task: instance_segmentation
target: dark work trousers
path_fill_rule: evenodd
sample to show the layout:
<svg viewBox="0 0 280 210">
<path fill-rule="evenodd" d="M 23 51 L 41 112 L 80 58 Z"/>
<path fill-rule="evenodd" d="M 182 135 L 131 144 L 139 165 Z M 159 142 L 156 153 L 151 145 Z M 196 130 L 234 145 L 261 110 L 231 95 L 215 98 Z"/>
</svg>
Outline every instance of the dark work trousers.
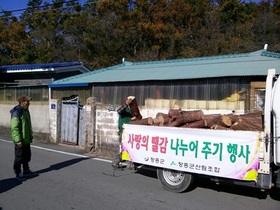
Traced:
<svg viewBox="0 0 280 210">
<path fill-rule="evenodd" d="M 17 174 L 21 173 L 21 164 L 23 167 L 23 171 L 25 171 L 29 169 L 29 163 L 31 159 L 31 153 L 30 144 L 19 146 L 16 143 L 15 145 L 15 156 L 13 168 L 14 168 L 14 172 Z"/>
</svg>

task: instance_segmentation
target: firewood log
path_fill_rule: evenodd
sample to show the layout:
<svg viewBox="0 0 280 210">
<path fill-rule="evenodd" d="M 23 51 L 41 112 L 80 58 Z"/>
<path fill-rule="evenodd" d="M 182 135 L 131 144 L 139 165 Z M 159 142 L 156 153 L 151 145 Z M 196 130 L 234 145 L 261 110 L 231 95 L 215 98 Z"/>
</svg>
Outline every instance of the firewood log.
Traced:
<svg viewBox="0 0 280 210">
<path fill-rule="evenodd" d="M 213 117 L 211 120 L 210 117 L 207 121 L 206 119 L 206 127 L 211 128 L 213 127 L 211 126 L 218 125 L 219 125 L 223 127 L 230 127 L 232 124 L 230 117 L 226 115 L 221 115 L 217 117 Z"/>
<path fill-rule="evenodd" d="M 183 111 L 180 109 L 170 109 L 168 113 L 168 116 L 171 118 L 175 117 L 177 115 Z"/>
<path fill-rule="evenodd" d="M 168 114 L 161 113 L 157 113 L 156 118 L 160 116 L 162 116 L 164 120 L 163 124 L 165 125 L 170 123 L 171 119 Z"/>
<path fill-rule="evenodd" d="M 173 121 L 168 124 L 169 127 L 178 127 L 186 123 L 185 119 L 181 117 L 182 118 L 178 117 L 180 118 L 177 118 Z"/>
<path fill-rule="evenodd" d="M 204 115 L 205 125 L 205 127 L 211 128 L 211 126 L 213 126 L 218 120 L 222 115 L 220 114 L 212 114 L 208 115 Z"/>
<path fill-rule="evenodd" d="M 130 121 L 129 124 L 142 125 L 152 125 L 153 123 L 153 119 L 150 117 L 146 118 L 145 118 L 138 120 Z"/>
<path fill-rule="evenodd" d="M 218 130 L 230 130 L 230 128 L 219 125 L 217 124 L 215 124 L 211 126 L 211 129 Z"/>
<path fill-rule="evenodd" d="M 223 115 L 219 118 L 219 122 L 218 120 L 217 124 L 222 126 L 225 127 L 230 127 L 232 124 L 231 120 L 227 115 Z"/>
<path fill-rule="evenodd" d="M 138 104 L 136 100 L 136 98 L 134 98 L 129 106 L 130 106 L 132 117 L 136 117 L 137 121 L 138 120 L 142 119 L 142 116 L 139 110 Z"/>
<path fill-rule="evenodd" d="M 232 124 L 233 124 L 239 120 L 240 119 L 240 115 L 230 114 L 226 115 L 231 119 Z"/>
<path fill-rule="evenodd" d="M 158 117 L 151 119 L 153 120 L 152 125 L 156 125 L 163 126 L 164 122 L 164 120 L 163 116 L 159 115 Z"/>
<path fill-rule="evenodd" d="M 250 114 L 236 115 L 228 115 L 231 119 L 232 120 L 232 124 L 233 124 L 239 121 L 239 119 L 242 119 L 253 125 L 257 126 L 259 129 L 263 129 L 263 119 L 261 115 L 257 114 L 253 114 L 249 113 Z"/>
<path fill-rule="evenodd" d="M 234 123 L 231 127 L 231 129 L 235 130 L 239 130 L 254 131 L 261 131 L 262 129 L 255 125 L 245 120 L 240 118 L 238 121 L 239 122 Z"/>
<path fill-rule="evenodd" d="M 182 111 L 179 115 L 183 117 L 184 118 L 186 123 L 193 122 L 200 120 L 204 118 L 204 114 L 202 110 L 194 110 L 192 111 Z"/>
<path fill-rule="evenodd" d="M 249 116 L 244 117 L 246 116 L 240 116 L 240 118 L 246 121 L 251 124 L 256 126 L 257 127 L 261 130 L 263 130 L 263 120 L 261 116 L 257 117 L 258 116 L 254 117 L 251 116 L 247 117 Z"/>
<path fill-rule="evenodd" d="M 205 128 L 205 120 L 201 119 L 203 120 L 199 120 L 194 122 L 187 123 L 181 126 L 181 127 L 186 128 Z"/>
</svg>

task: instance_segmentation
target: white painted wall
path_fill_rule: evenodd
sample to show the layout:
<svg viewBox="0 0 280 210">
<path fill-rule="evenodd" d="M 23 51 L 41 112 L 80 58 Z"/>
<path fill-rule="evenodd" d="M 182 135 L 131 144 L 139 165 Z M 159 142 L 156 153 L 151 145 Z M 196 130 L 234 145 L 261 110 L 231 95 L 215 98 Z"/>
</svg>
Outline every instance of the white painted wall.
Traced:
<svg viewBox="0 0 280 210">
<path fill-rule="evenodd" d="M 29 108 L 30 114 L 31 114 L 31 118 L 33 130 L 34 132 L 43 133 L 49 133 L 49 121 L 50 123 L 49 116 L 49 106 L 47 105 L 33 105 L 31 104 Z M 10 117 L 11 119 L 10 111 L 16 104 L 15 105 L 5 104 L 0 104 L 0 126 L 6 127 L 10 127 Z"/>
</svg>

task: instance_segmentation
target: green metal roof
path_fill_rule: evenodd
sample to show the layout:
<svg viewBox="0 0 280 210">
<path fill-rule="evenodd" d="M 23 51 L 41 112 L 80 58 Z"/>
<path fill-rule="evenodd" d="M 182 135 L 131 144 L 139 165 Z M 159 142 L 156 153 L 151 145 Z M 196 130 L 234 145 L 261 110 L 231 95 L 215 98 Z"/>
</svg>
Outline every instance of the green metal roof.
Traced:
<svg viewBox="0 0 280 210">
<path fill-rule="evenodd" d="M 51 87 L 63 87 L 77 85 L 85 85 L 91 83 L 124 82 L 135 81 L 171 80 L 188 79 L 194 79 L 216 77 L 243 76 L 263 76 L 267 74 L 267 70 L 272 68 L 276 69 L 276 73 L 280 74 L 280 53 L 267 52 L 266 50 L 262 50 L 254 52 L 239 54 L 235 54 L 219 56 L 202 57 L 196 58 L 182 59 L 158 61 L 142 62 L 123 62 L 122 64 L 78 75 L 55 81 L 48 86 Z"/>
</svg>

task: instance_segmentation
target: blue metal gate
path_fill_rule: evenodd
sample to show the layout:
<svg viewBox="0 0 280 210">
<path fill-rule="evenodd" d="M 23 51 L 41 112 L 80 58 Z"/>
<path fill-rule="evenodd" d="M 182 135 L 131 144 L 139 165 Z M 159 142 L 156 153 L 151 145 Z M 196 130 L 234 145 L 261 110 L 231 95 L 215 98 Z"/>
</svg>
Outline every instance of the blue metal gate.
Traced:
<svg viewBox="0 0 280 210">
<path fill-rule="evenodd" d="M 81 106 L 79 102 L 79 97 L 76 95 L 68 97 L 64 97 L 62 101 L 61 114 L 61 142 L 64 143 L 79 145 L 84 145 L 85 139 L 85 113 Z"/>
</svg>

